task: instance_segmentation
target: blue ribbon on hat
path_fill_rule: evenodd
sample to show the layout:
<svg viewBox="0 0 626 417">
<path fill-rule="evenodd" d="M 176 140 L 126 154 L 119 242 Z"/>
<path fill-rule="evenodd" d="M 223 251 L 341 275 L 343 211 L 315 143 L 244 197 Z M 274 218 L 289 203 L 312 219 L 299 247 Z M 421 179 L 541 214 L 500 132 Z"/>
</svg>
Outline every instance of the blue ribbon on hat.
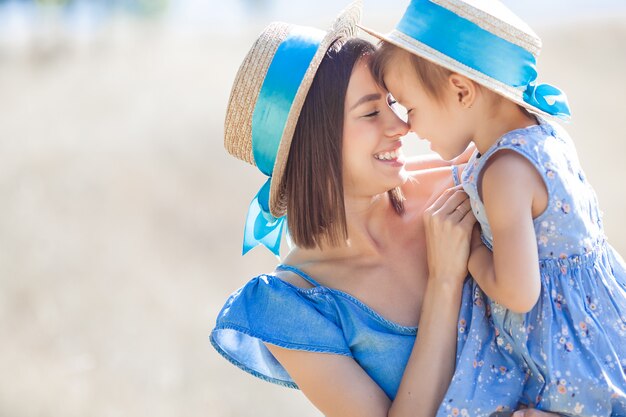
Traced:
<svg viewBox="0 0 626 417">
<path fill-rule="evenodd" d="M 293 25 L 290 32 L 278 47 L 268 69 L 253 112 L 252 121 L 252 149 L 255 162 L 260 171 L 269 177 L 251 202 L 247 216 L 244 231 L 243 255 L 261 243 L 278 257 L 285 217 L 276 218 L 271 214 L 269 204 L 272 175 L 279 147 L 294 99 L 314 56 L 318 49 L 326 33 L 317 29 Z"/>
<path fill-rule="evenodd" d="M 284 223 L 285 217 L 276 218 L 270 213 L 269 206 L 269 198 L 271 182 L 271 178 L 268 178 L 250 204 L 246 220 L 244 231 L 244 235 L 243 254 L 245 255 L 249 250 L 261 243 L 277 256 L 279 255 L 280 244 Z"/>
<path fill-rule="evenodd" d="M 403 17 L 396 27 L 396 30 L 453 59 L 500 82 L 523 91 L 523 100 L 530 105 L 556 117 L 568 120 L 571 114 L 565 93 L 550 84 L 537 84 L 536 58 L 532 53 L 521 47 L 501 38 L 447 9 L 428 0 L 412 0 Z"/>
</svg>

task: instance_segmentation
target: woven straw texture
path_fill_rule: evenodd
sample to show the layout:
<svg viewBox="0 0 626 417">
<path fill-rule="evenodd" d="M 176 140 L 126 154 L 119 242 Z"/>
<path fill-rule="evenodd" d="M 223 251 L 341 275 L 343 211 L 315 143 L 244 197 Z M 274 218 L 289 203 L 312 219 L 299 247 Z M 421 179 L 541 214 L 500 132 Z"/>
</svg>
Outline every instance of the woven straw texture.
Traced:
<svg viewBox="0 0 626 417">
<path fill-rule="evenodd" d="M 531 28 L 521 19 L 499 1 L 495 0 L 429 0 L 474 23 L 480 27 L 508 41 L 525 49 L 537 57 L 540 52 L 542 44 L 541 40 Z"/>
</svg>

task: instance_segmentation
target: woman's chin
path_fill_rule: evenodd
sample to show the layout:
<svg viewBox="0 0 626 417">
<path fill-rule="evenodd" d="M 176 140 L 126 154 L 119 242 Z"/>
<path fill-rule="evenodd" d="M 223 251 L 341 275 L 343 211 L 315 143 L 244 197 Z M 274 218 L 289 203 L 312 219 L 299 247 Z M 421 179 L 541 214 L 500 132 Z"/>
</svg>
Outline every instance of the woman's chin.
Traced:
<svg viewBox="0 0 626 417">
<path fill-rule="evenodd" d="M 391 190 L 395 188 L 400 187 L 406 182 L 409 176 L 407 172 L 404 168 L 404 166 L 402 166 L 402 167 L 398 172 L 396 176 L 388 182 L 388 186 L 387 190 Z"/>
</svg>

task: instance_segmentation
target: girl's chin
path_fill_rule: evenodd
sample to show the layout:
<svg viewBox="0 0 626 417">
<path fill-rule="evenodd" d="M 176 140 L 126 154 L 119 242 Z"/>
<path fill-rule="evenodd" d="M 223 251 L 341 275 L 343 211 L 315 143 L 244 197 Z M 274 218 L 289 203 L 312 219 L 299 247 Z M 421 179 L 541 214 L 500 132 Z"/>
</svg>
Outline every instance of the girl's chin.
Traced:
<svg viewBox="0 0 626 417">
<path fill-rule="evenodd" d="M 451 161 L 461 154 L 462 152 L 460 153 L 445 149 L 435 146 L 430 142 L 430 149 L 435 153 L 442 159 L 445 161 Z"/>
</svg>

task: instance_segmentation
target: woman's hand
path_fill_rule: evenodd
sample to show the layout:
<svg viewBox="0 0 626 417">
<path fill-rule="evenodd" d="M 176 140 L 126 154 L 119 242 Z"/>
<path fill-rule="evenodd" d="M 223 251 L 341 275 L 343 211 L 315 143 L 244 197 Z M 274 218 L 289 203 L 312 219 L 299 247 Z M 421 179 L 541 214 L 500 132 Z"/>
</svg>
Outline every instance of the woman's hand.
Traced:
<svg viewBox="0 0 626 417">
<path fill-rule="evenodd" d="M 446 190 L 424 213 L 424 222 L 425 226 L 429 272 L 429 278 L 440 280 L 449 280 L 453 283 L 462 283 L 467 274 L 467 264 L 470 251 L 470 244 L 473 227 L 476 220 L 471 210 L 470 201 L 467 195 L 460 186 Z"/>
<path fill-rule="evenodd" d="M 467 274 L 467 264 L 471 234 L 475 219 L 471 211 L 467 195 L 459 186 L 444 192 L 424 213 L 424 218 L 429 276 L 423 298 L 418 326 L 420 330 L 415 342 L 401 382 L 388 416 L 434 416 L 443 399 L 453 374 L 456 354 L 457 325 L 464 281 Z"/>
</svg>

